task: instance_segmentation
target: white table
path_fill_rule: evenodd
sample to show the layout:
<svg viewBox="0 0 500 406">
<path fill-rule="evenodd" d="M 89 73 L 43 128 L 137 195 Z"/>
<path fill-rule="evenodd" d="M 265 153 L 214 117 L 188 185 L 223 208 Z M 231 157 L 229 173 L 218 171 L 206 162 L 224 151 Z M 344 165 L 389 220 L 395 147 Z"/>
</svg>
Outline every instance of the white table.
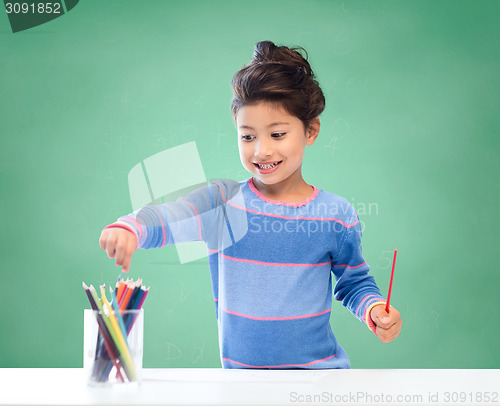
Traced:
<svg viewBox="0 0 500 406">
<path fill-rule="evenodd" d="M 141 385 L 124 385 L 102 388 L 88 387 L 83 369 L 44 369 L 0 369 L 0 405 L 232 405 L 388 405 L 500 405 L 500 370 L 292 370 L 234 370 L 212 369 L 144 369 Z"/>
</svg>

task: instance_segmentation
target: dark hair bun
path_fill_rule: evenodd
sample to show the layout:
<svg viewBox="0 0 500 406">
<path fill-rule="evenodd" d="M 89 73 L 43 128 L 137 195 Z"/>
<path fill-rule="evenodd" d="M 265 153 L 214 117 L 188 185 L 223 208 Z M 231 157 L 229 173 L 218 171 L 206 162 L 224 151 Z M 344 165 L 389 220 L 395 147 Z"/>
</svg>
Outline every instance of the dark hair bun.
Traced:
<svg viewBox="0 0 500 406">
<path fill-rule="evenodd" d="M 232 112 L 234 117 L 242 106 L 260 101 L 278 102 L 290 113 L 301 119 L 306 127 L 312 119 L 318 116 L 325 108 L 325 99 L 323 93 L 307 60 L 308 56 L 306 51 L 301 47 L 289 48 L 285 46 L 276 46 L 272 41 L 262 41 L 255 45 L 252 61 L 234 75 L 232 82 L 234 95 L 232 105 Z"/>
<path fill-rule="evenodd" d="M 272 60 L 272 52 L 277 48 L 275 44 L 273 42 L 269 41 L 263 41 L 258 43 L 257 43 L 254 50 L 253 59 L 254 61 L 259 62 L 269 61 Z"/>
<path fill-rule="evenodd" d="M 296 47 L 290 48 L 283 46 L 276 46 L 272 41 L 263 41 L 256 44 L 253 56 L 253 61 L 260 63 L 275 63 L 302 68 L 305 73 L 311 76 L 313 74 L 310 66 L 307 60 L 307 52 L 301 47 Z M 305 53 L 305 57 L 300 53 L 301 52 Z"/>
</svg>

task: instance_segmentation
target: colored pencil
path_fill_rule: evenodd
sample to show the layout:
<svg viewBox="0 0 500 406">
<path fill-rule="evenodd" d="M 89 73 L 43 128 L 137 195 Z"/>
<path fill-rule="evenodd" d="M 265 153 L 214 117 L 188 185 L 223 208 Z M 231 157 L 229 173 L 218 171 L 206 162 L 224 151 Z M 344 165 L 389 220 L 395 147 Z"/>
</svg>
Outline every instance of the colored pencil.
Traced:
<svg viewBox="0 0 500 406">
<path fill-rule="evenodd" d="M 121 299 L 126 286 L 126 284 L 128 281 L 128 279 L 127 278 L 127 282 L 120 280 L 118 289 L 116 293 L 117 298 L 118 302 L 119 303 Z"/>
<path fill-rule="evenodd" d="M 140 300 L 139 304 L 137 306 L 138 309 L 141 309 L 145 300 L 147 295 L 148 295 L 149 291 L 150 288 L 148 286 L 148 288 L 144 290 L 144 293 L 141 299 Z"/>
<path fill-rule="evenodd" d="M 396 261 L 397 249 L 395 249 L 394 254 L 393 260 L 392 267 L 390 282 L 387 300 L 385 310 L 388 314 L 389 313 L 390 305 L 391 292 L 392 290 L 393 280 L 395 265 Z"/>
<path fill-rule="evenodd" d="M 102 353 L 102 345 L 103 345 L 108 354 L 109 358 L 115 367 L 117 371 L 117 375 L 121 381 L 125 381 L 121 373 L 121 366 L 118 361 L 117 351 L 116 347 L 113 342 L 106 327 L 101 314 L 97 314 L 97 317 L 96 317 L 99 329 L 98 342 L 96 346 L 96 359 L 100 359 L 99 353 Z M 88 297 L 92 308 L 95 311 L 99 311 L 98 307 L 92 294 L 88 286 L 87 287 L 83 282 L 83 286 Z M 94 365 L 94 371 L 93 375 L 96 376 L 100 373 L 96 372 L 99 368 L 99 364 L 97 361 Z"/>
<path fill-rule="evenodd" d="M 120 312 L 114 291 L 110 287 L 110 289 L 112 296 L 112 301 L 111 303 L 114 311 L 117 316 L 119 324 L 123 334 L 127 335 L 126 329 L 125 325 L 123 321 L 123 318 Z"/>
<path fill-rule="evenodd" d="M 126 310 L 130 310 L 134 309 L 134 306 L 136 298 L 138 294 L 141 289 L 141 285 L 142 281 L 138 280 L 134 285 L 132 289 L 132 293 L 128 299 L 127 303 L 124 303 L 124 307 Z"/>
<path fill-rule="evenodd" d="M 108 313 L 108 318 L 109 322 L 108 329 L 115 342 L 116 343 L 120 353 L 120 359 L 124 366 L 126 373 L 130 380 L 137 380 L 136 372 L 130 353 L 126 339 L 124 338 L 118 322 L 117 317 L 115 313 L 112 309 L 105 295 L 104 286 L 101 286 L 101 292 L 103 304 L 105 305 Z"/>
<path fill-rule="evenodd" d="M 133 284 L 129 282 L 126 287 L 124 292 L 123 293 L 119 303 L 120 310 L 125 310 L 131 295 L 132 295 L 134 289 L 131 285 Z"/>
</svg>

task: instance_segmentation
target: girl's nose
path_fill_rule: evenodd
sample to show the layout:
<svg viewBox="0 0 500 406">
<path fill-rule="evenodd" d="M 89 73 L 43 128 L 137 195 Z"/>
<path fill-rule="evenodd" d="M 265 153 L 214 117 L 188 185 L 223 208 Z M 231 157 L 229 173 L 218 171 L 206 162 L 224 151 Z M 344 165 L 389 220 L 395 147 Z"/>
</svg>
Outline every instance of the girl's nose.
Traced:
<svg viewBox="0 0 500 406">
<path fill-rule="evenodd" d="M 261 158 L 270 156 L 272 154 L 271 147 L 271 146 L 268 140 L 264 139 L 260 139 L 256 144 L 255 151 L 255 156 L 259 157 Z"/>
</svg>

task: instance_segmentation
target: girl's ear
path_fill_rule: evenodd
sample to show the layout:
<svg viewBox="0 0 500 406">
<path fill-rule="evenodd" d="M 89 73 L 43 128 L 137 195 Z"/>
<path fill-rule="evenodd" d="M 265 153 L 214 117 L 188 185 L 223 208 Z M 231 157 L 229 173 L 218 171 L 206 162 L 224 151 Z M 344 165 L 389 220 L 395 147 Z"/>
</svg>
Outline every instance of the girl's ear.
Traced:
<svg viewBox="0 0 500 406">
<path fill-rule="evenodd" d="M 320 122 L 319 117 L 315 117 L 310 121 L 309 126 L 306 132 L 307 141 L 306 142 L 307 145 L 313 145 L 319 134 L 320 126 Z"/>
</svg>

